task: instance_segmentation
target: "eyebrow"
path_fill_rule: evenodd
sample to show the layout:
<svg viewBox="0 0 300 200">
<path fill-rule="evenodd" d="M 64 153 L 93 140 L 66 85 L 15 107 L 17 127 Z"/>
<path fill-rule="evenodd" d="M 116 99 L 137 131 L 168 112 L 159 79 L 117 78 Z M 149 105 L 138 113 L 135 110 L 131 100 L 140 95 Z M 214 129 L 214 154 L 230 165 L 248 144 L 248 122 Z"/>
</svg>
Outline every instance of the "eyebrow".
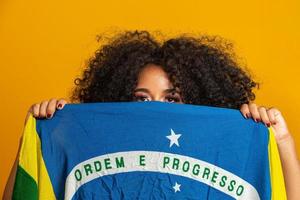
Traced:
<svg viewBox="0 0 300 200">
<path fill-rule="evenodd" d="M 170 89 L 166 89 L 165 88 L 164 93 L 168 93 L 177 92 L 175 88 L 168 88 Z M 139 89 L 135 89 L 134 92 L 139 92 L 140 91 L 149 93 L 149 90 L 145 88 L 137 88 Z"/>
</svg>

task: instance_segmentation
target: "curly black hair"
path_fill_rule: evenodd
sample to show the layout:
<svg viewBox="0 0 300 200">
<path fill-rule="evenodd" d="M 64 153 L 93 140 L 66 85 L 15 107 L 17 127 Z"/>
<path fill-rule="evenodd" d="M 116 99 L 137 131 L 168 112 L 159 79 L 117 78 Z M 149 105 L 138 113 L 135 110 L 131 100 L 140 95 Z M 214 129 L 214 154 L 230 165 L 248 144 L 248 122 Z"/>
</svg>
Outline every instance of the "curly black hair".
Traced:
<svg viewBox="0 0 300 200">
<path fill-rule="evenodd" d="M 70 98 L 72 102 L 88 103 L 91 102 L 110 102 L 131 101 L 135 100 L 133 92 L 137 84 L 138 75 L 142 68 L 148 64 L 154 64 L 160 66 L 167 74 L 174 87 L 179 89 L 183 102 L 188 104 L 203 105 L 239 109 L 242 104 L 247 103 L 255 99 L 255 95 L 252 90 L 255 87 L 259 88 L 259 83 L 252 80 L 249 73 L 238 64 L 236 56 L 232 50 L 233 44 L 218 36 L 210 36 L 203 34 L 199 36 L 193 36 L 182 35 L 160 41 L 147 31 L 134 31 L 125 31 L 110 39 L 109 42 L 101 46 L 89 60 L 86 68 L 85 68 L 81 77 L 75 79 L 75 85 Z"/>
</svg>

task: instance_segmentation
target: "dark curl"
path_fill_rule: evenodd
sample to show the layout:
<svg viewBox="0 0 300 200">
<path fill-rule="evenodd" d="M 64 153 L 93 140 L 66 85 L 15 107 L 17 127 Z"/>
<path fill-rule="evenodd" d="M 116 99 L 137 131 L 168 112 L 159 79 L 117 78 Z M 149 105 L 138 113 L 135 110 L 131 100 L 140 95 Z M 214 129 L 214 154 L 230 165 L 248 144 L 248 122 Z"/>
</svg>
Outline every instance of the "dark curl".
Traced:
<svg viewBox="0 0 300 200">
<path fill-rule="evenodd" d="M 259 83 L 253 81 L 249 74 L 238 63 L 232 50 L 233 45 L 220 37 L 203 35 L 195 37 L 184 35 L 161 41 L 157 39 L 147 31 L 126 31 L 110 39 L 108 43 L 103 45 L 96 51 L 94 56 L 89 60 L 88 65 L 84 70 L 81 78 L 76 78 L 74 82 L 76 86 L 72 92 L 71 101 L 83 103 L 96 102 L 107 102 L 130 101 L 134 101 L 134 96 L 133 92 L 137 84 L 138 75 L 142 68 L 149 64 L 159 65 L 167 74 L 174 87 L 178 88 L 184 103 L 191 104 L 213 106 L 239 109 L 242 104 L 247 103 L 255 99 L 255 95 L 252 90 L 255 87 L 259 88 Z"/>
</svg>

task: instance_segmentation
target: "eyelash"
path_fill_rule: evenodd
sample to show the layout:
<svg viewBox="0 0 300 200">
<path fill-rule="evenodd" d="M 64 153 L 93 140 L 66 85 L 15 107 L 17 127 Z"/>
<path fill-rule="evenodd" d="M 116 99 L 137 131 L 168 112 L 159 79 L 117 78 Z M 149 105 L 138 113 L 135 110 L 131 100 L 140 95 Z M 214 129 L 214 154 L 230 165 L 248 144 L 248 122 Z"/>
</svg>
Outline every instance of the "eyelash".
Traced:
<svg viewBox="0 0 300 200">
<path fill-rule="evenodd" d="M 135 96 L 135 100 L 137 100 L 137 101 L 142 99 L 143 98 L 148 98 L 145 96 Z"/>
<path fill-rule="evenodd" d="M 167 96 L 166 99 L 169 99 L 167 100 L 172 99 L 173 99 L 174 102 L 178 102 L 181 100 L 179 98 L 171 96 Z M 135 98 L 135 100 L 139 101 L 137 100 L 142 100 L 143 98 L 147 98 L 147 96 L 140 95 L 136 95 Z"/>
<path fill-rule="evenodd" d="M 179 102 L 181 100 L 179 98 L 171 96 L 167 96 L 166 99 L 173 99 L 174 101 L 175 102 Z"/>
</svg>

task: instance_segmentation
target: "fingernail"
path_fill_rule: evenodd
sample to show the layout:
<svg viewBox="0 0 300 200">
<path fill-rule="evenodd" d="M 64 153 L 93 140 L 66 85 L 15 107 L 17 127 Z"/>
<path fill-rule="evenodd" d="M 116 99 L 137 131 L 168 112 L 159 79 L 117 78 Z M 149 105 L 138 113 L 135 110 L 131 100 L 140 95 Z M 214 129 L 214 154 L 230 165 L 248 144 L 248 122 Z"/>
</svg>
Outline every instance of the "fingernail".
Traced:
<svg viewBox="0 0 300 200">
<path fill-rule="evenodd" d="M 253 121 L 258 122 L 256 118 L 253 119 L 255 120 Z"/>
<path fill-rule="evenodd" d="M 247 119 L 250 118 L 250 114 L 246 113 Z"/>
<path fill-rule="evenodd" d="M 270 123 L 266 123 L 267 127 L 270 127 Z"/>
<path fill-rule="evenodd" d="M 61 108 L 62 106 L 62 104 L 58 104 L 58 108 Z"/>
<path fill-rule="evenodd" d="M 51 116 L 51 114 L 47 114 L 47 118 L 50 118 Z"/>
</svg>

